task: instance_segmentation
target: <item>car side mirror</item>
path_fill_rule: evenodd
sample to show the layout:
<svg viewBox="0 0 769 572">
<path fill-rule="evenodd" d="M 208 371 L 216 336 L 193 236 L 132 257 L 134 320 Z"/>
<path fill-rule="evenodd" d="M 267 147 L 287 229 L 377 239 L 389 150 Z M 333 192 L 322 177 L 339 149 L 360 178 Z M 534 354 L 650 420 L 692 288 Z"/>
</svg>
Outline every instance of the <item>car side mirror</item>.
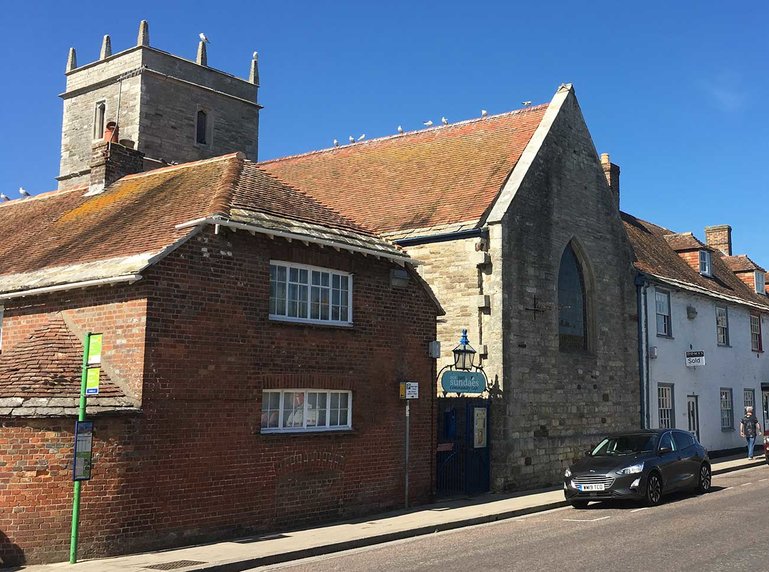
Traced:
<svg viewBox="0 0 769 572">
<path fill-rule="evenodd" d="M 672 452 L 672 448 L 668 447 L 660 447 L 657 454 L 662 455 Z"/>
</svg>

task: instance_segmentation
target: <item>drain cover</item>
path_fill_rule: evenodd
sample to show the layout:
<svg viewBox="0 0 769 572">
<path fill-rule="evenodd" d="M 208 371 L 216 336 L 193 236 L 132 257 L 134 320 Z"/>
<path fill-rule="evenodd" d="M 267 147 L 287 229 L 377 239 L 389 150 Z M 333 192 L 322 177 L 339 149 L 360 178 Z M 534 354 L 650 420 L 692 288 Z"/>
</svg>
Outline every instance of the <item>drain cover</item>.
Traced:
<svg viewBox="0 0 769 572">
<path fill-rule="evenodd" d="M 198 561 L 184 560 L 175 561 L 148 566 L 144 568 L 155 570 L 173 570 L 187 567 L 200 564 L 205 564 L 205 562 Z"/>
</svg>

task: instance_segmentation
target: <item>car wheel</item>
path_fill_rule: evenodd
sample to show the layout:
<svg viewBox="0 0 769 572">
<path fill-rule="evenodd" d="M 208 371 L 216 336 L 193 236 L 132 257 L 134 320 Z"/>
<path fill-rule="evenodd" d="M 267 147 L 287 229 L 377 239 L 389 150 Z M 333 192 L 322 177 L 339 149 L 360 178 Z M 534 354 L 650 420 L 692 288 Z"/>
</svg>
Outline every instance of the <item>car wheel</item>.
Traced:
<svg viewBox="0 0 769 572">
<path fill-rule="evenodd" d="M 697 492 L 701 494 L 707 493 L 711 487 L 711 471 L 709 466 L 705 463 L 703 463 L 700 468 L 697 487 Z"/>
<path fill-rule="evenodd" d="M 654 472 L 648 476 L 646 490 L 645 501 L 648 506 L 655 506 L 661 503 L 662 495 L 662 482 L 658 473 Z"/>
<path fill-rule="evenodd" d="M 589 501 L 585 500 L 572 500 L 574 501 L 570 501 L 571 506 L 576 509 L 586 509 L 588 505 Z"/>
</svg>

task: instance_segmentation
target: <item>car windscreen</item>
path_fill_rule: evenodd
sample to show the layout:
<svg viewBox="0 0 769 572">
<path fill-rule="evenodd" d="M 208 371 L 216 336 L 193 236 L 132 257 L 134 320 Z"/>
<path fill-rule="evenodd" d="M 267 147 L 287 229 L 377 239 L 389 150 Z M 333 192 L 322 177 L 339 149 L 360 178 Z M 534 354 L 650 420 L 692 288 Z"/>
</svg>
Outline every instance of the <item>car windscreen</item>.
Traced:
<svg viewBox="0 0 769 572">
<path fill-rule="evenodd" d="M 594 456 L 603 456 L 632 454 L 650 451 L 655 451 L 657 436 L 652 434 L 629 434 L 625 435 L 605 438 L 593 450 L 591 454 Z"/>
</svg>

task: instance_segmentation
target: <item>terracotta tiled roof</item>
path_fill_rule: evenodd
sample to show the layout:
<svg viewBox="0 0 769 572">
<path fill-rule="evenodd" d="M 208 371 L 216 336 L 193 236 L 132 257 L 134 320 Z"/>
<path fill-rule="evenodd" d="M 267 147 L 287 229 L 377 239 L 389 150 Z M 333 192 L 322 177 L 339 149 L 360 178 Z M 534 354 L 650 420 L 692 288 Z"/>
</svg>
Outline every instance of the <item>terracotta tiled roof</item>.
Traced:
<svg viewBox="0 0 769 572">
<path fill-rule="evenodd" d="M 325 204 L 332 205 L 355 220 L 378 232 L 393 232 L 417 228 L 426 228 L 479 219 L 487 212 L 541 121 L 548 105 L 541 105 L 503 114 L 344 146 L 260 163 L 262 167 L 283 181 L 303 189 Z"/>
<path fill-rule="evenodd" d="M 635 265 L 641 272 L 707 293 L 724 296 L 754 305 L 763 306 L 769 311 L 769 298 L 753 292 L 731 271 L 720 252 L 714 251 L 712 255 L 712 277 L 706 277 L 699 274 L 671 247 L 670 236 L 690 236 L 691 240 L 682 241 L 686 244 L 702 243 L 690 235 L 677 235 L 669 230 L 622 212 L 622 218 L 636 257 Z M 676 239 L 673 244 L 681 245 Z"/>
<path fill-rule="evenodd" d="M 81 342 L 68 328 L 59 314 L 45 325 L 34 331 L 28 338 L 10 351 L 4 351 L 0 357 L 0 397 L 40 398 L 53 397 L 79 398 L 81 386 L 81 370 L 83 347 Z M 102 368 L 100 375 L 100 391 L 98 396 L 89 397 L 89 400 L 126 397 L 124 392 L 112 381 Z"/>
<path fill-rule="evenodd" d="M 668 234 L 664 236 L 665 239 L 674 251 L 699 250 L 705 249 L 706 250 L 714 250 L 700 241 L 690 232 L 685 233 L 680 233 Z"/>
<path fill-rule="evenodd" d="M 746 255 L 736 255 L 734 256 L 723 256 L 724 260 L 728 267 L 734 272 L 758 271 L 763 272 L 767 271 L 758 265 Z"/>
<path fill-rule="evenodd" d="M 195 220 L 216 217 L 250 219 L 256 212 L 282 230 L 294 223 L 293 231 L 320 234 L 330 241 L 354 243 L 355 248 L 408 257 L 392 244 L 304 193 L 280 182 L 253 163 L 235 153 L 218 158 L 165 168 L 122 178 L 99 194 L 87 196 L 84 189 L 58 191 L 0 205 L 0 293 L 10 293 L 24 290 L 139 273 L 161 253 L 194 232 L 194 227 L 176 228 L 180 224 Z"/>
</svg>

